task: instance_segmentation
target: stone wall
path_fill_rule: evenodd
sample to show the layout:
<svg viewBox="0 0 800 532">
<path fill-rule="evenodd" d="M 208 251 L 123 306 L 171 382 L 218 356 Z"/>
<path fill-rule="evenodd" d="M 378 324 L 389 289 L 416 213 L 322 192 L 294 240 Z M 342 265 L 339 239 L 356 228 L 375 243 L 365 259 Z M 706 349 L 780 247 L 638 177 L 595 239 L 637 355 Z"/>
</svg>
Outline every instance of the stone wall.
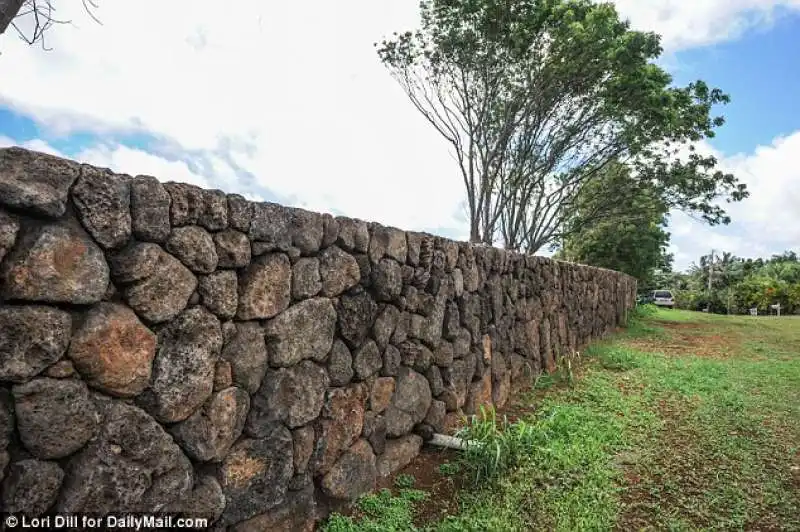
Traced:
<svg viewBox="0 0 800 532">
<path fill-rule="evenodd" d="M 473 413 L 480 404 L 504 405 L 514 385 L 555 367 L 558 354 L 573 350 L 619 325 L 634 302 L 635 280 L 615 272 L 516 254 L 364 222 L 304 211 L 142 176 L 132 177 L 16 148 L 0 150 L 0 470 L 3 510 L 23 512 L 174 512 L 214 519 L 219 530 L 299 530 L 309 526 L 316 507 L 331 500 L 352 498 L 374 487 L 377 479 L 405 465 L 418 453 L 424 438 L 453 426 L 461 413 Z"/>
</svg>

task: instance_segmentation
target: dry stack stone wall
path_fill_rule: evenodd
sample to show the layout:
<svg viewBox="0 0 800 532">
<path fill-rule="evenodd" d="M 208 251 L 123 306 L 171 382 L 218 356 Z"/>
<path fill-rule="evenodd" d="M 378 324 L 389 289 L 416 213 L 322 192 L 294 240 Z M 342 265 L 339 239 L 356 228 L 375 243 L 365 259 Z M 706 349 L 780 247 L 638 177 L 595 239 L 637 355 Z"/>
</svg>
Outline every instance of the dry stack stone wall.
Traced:
<svg viewBox="0 0 800 532">
<path fill-rule="evenodd" d="M 35 514 L 50 512 L 172 512 L 211 518 L 217 530 L 303 530 L 330 500 L 354 498 L 415 457 L 426 437 L 453 426 L 459 415 L 489 404 L 503 406 L 516 383 L 555 366 L 557 358 L 618 326 L 634 302 L 635 280 L 620 273 L 476 246 L 357 220 L 245 200 L 242 196 L 141 176 L 133 177 L 18 148 L 0 149 L 0 468 L 2 510 Z"/>
</svg>

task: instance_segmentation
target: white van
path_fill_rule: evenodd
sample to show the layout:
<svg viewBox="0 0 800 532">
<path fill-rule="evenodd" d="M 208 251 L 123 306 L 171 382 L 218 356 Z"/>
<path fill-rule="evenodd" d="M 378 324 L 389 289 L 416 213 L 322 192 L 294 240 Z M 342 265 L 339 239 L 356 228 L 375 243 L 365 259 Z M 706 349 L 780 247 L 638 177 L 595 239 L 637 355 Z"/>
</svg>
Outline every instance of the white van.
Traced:
<svg viewBox="0 0 800 532">
<path fill-rule="evenodd" d="M 657 306 L 664 307 L 671 309 L 674 308 L 675 303 L 674 298 L 670 290 L 656 290 L 651 293 L 651 302 Z"/>
</svg>

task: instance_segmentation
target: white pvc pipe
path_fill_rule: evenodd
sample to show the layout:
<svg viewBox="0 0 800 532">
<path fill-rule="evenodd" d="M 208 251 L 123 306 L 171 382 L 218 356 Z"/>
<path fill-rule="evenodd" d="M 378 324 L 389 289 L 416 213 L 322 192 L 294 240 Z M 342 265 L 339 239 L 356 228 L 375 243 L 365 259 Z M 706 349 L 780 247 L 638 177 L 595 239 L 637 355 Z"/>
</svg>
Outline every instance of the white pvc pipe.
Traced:
<svg viewBox="0 0 800 532">
<path fill-rule="evenodd" d="M 442 447 L 459 450 L 465 450 L 469 444 L 469 446 L 474 446 L 479 445 L 480 442 L 463 440 L 463 439 L 447 435 L 435 433 L 430 441 L 426 442 L 426 443 L 437 446 Z"/>
</svg>

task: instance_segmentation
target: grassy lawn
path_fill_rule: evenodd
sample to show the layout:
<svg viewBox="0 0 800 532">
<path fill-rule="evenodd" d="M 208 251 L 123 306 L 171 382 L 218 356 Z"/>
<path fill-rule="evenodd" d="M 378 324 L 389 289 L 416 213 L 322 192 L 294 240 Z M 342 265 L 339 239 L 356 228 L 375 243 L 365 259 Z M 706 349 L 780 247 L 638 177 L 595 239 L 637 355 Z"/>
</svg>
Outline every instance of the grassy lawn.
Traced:
<svg viewBox="0 0 800 532">
<path fill-rule="evenodd" d="M 395 488 L 366 496 L 357 503 L 352 516 L 333 515 L 322 528 L 330 532 L 425 530 L 430 532 L 564 530 L 800 530 L 800 319 L 793 317 L 726 317 L 679 311 L 661 311 L 634 319 L 625 331 L 584 351 L 577 364 L 539 380 L 533 390 L 520 396 L 509 409 L 525 433 L 524 452 L 516 466 L 493 480 L 482 480 L 476 487 L 471 481 L 473 468 L 454 454 L 441 455 L 435 484 L 451 486 L 450 495 L 413 487 L 414 479 L 406 474 L 397 478 Z"/>
</svg>

